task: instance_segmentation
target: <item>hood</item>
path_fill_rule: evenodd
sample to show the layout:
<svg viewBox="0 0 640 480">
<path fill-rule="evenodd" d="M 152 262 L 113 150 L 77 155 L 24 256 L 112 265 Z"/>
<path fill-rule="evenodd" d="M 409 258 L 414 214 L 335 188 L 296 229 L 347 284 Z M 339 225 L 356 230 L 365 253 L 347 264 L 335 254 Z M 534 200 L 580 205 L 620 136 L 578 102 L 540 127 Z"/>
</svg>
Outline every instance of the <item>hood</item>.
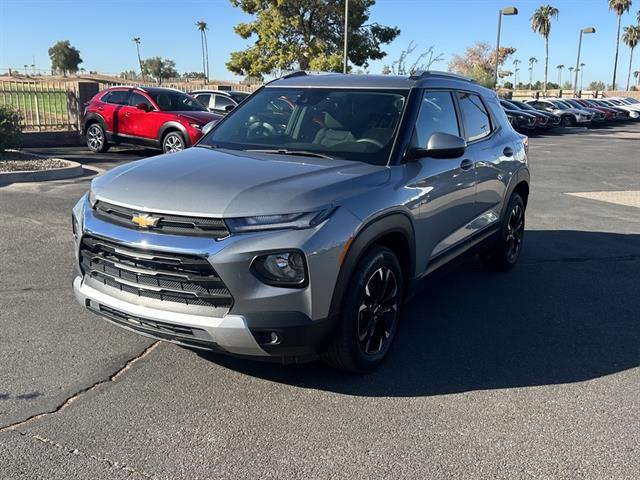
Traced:
<svg viewBox="0 0 640 480">
<path fill-rule="evenodd" d="M 248 216 L 307 212 L 340 203 L 344 198 L 356 195 L 385 183 L 389 177 L 389 169 L 385 166 L 375 166 L 363 163 L 343 160 L 255 153 L 220 149 L 216 150 L 194 147 L 177 153 L 157 156 L 120 166 L 93 180 L 92 189 L 97 198 L 109 202 L 143 210 L 187 215 L 221 217 L 227 218 Z"/>
<path fill-rule="evenodd" d="M 218 120 L 222 118 L 222 115 L 220 115 L 206 111 L 176 111 L 174 113 L 190 122 L 199 124 L 204 125 L 214 120 Z"/>
</svg>

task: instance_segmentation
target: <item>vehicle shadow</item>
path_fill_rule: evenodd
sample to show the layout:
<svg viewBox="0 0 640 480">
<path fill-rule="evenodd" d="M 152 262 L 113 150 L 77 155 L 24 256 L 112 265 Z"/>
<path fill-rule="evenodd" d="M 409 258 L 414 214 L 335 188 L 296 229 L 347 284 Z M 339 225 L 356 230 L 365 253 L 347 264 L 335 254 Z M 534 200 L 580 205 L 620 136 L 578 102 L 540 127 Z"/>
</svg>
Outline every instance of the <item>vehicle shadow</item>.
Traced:
<svg viewBox="0 0 640 480">
<path fill-rule="evenodd" d="M 387 360 L 377 371 L 363 376 L 355 376 L 335 371 L 320 363 L 286 366 L 250 361 L 208 353 L 199 355 L 227 368 L 271 381 L 296 386 L 360 396 L 389 396 L 404 397 L 437 395 L 478 390 L 580 382 L 640 366 L 640 235 L 571 231 L 527 231 L 521 263 L 509 274 L 485 272 L 474 257 L 467 257 L 437 272 L 424 281 L 417 295 L 406 305 L 399 334 Z"/>
</svg>

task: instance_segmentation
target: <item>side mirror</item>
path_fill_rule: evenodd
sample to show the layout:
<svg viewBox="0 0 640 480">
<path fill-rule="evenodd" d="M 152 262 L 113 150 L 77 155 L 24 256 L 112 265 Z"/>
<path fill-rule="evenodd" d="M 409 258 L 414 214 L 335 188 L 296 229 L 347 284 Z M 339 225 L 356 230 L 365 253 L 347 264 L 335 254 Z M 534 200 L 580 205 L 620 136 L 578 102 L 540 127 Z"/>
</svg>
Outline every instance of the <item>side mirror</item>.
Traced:
<svg viewBox="0 0 640 480">
<path fill-rule="evenodd" d="M 235 110 L 236 105 L 228 105 L 223 109 L 227 112 L 229 112 L 233 110 L 234 108 Z"/>
<path fill-rule="evenodd" d="M 412 158 L 416 158 L 429 157 L 443 159 L 461 157 L 464 153 L 468 143 L 462 138 L 458 136 L 440 132 L 434 132 L 428 140 L 426 148 L 414 148 L 409 151 Z"/>
<path fill-rule="evenodd" d="M 150 111 L 150 108 L 148 104 L 144 103 L 140 103 L 136 105 L 137 110 L 138 109 L 146 112 Z"/>
</svg>

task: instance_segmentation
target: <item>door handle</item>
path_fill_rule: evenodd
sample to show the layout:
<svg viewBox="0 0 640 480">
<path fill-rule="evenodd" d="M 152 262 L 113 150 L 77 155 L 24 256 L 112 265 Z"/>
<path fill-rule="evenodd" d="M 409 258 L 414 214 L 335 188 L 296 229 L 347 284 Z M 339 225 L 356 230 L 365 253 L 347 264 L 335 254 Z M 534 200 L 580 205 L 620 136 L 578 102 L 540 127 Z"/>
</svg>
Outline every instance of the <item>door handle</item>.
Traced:
<svg viewBox="0 0 640 480">
<path fill-rule="evenodd" d="M 461 162 L 460 167 L 463 170 L 468 170 L 473 167 L 473 161 L 469 159 L 465 159 Z"/>
<path fill-rule="evenodd" d="M 513 149 L 510 147 L 506 147 L 503 151 L 504 156 L 508 157 L 512 157 L 514 153 Z"/>
<path fill-rule="evenodd" d="M 130 112 L 126 112 L 125 115 L 125 117 L 129 117 L 130 116 Z"/>
</svg>

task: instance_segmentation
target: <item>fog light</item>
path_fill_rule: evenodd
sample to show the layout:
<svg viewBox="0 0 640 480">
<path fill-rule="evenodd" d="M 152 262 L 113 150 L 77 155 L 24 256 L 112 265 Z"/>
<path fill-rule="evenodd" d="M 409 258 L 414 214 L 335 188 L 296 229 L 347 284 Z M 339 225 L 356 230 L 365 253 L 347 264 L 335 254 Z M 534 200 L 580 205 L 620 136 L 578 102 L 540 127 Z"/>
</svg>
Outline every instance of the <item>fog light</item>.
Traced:
<svg viewBox="0 0 640 480">
<path fill-rule="evenodd" d="M 306 285 L 306 267 L 303 254 L 297 251 L 282 252 L 261 256 L 256 258 L 252 266 L 252 270 L 257 277 L 265 283 L 275 286 L 290 287 L 302 287 Z"/>
<path fill-rule="evenodd" d="M 278 344 L 280 343 L 280 339 L 277 333 L 275 332 L 271 332 L 270 336 L 270 340 L 269 344 L 274 345 Z"/>
</svg>

